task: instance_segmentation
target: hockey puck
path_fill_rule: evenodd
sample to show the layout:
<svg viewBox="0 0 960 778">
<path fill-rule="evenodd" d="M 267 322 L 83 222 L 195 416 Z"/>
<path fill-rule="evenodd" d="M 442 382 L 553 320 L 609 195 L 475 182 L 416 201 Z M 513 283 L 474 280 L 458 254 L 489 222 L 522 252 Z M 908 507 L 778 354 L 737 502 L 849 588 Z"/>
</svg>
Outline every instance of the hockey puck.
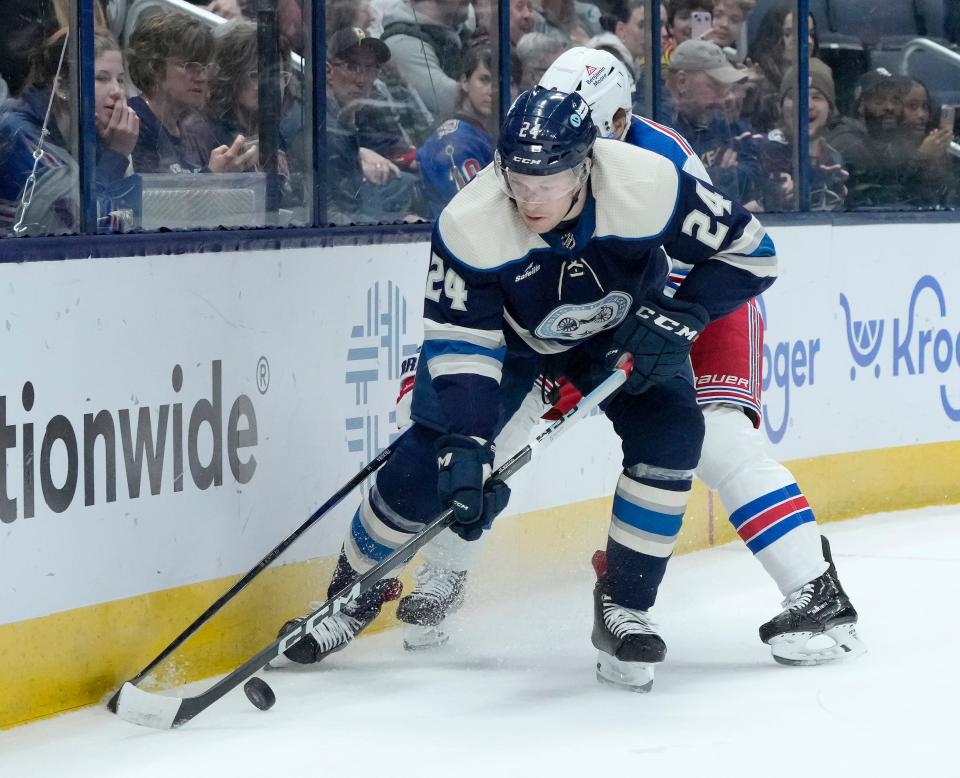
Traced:
<svg viewBox="0 0 960 778">
<path fill-rule="evenodd" d="M 263 711 L 269 710 L 275 704 L 276 700 L 275 694 L 268 684 L 259 677 L 251 677 L 244 685 L 244 691 L 248 699 L 254 706 Z"/>
</svg>

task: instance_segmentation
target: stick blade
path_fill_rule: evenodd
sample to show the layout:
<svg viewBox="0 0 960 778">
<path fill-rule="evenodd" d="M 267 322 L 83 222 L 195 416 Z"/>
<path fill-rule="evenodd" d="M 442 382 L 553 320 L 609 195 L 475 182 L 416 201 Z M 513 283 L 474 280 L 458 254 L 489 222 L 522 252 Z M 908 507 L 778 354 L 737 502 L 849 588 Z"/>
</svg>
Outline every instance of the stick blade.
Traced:
<svg viewBox="0 0 960 778">
<path fill-rule="evenodd" d="M 114 711 L 121 719 L 140 725 L 160 729 L 172 729 L 176 723 L 176 718 L 182 703 L 181 699 L 151 693 L 140 689 L 131 683 L 126 681 L 121 688 L 116 698 L 116 705 Z"/>
</svg>

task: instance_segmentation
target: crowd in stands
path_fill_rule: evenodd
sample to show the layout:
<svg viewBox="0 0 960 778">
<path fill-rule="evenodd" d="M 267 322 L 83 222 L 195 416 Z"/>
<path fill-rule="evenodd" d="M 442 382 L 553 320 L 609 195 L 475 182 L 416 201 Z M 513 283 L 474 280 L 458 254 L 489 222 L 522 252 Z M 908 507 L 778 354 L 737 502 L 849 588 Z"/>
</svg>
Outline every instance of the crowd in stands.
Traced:
<svg viewBox="0 0 960 778">
<path fill-rule="evenodd" d="M 285 209 L 306 209 L 311 196 L 312 113 L 303 73 L 289 64 L 308 49 L 302 0 L 277 0 L 280 68 L 267 79 L 259 72 L 257 14 L 252 0 L 196 2 L 225 21 L 219 25 L 172 9 L 143 15 L 129 34 L 111 31 L 103 6 L 98 7 L 95 59 L 96 196 L 101 230 L 132 228 L 140 175 L 273 173 Z M 332 225 L 387 223 L 435 218 L 446 202 L 492 160 L 498 120 L 497 5 L 493 0 L 330 0 L 325 5 L 327 37 L 325 75 L 326 220 Z M 756 0 L 667 0 L 660 4 L 659 34 L 663 83 L 657 117 L 683 134 L 721 190 L 758 212 L 798 208 L 794 145 L 796 141 L 793 1 L 756 4 Z M 820 49 L 820 35 L 813 14 L 808 18 L 810 207 L 815 210 L 958 207 L 960 191 L 952 106 L 942 106 L 921 81 L 876 68 L 863 73 L 834 73 Z M 0 47 L 0 235 L 75 233 L 79 222 L 76 107 L 70 104 L 72 73 L 65 0 L 10 0 L 10 24 Z M 510 0 L 511 96 L 537 83 L 558 54 L 575 45 L 603 49 L 619 59 L 636 84 L 634 111 L 642 112 L 646 25 L 644 0 Z M 281 90 L 275 149 L 262 148 L 259 103 L 265 81 Z M 947 1 L 945 29 L 960 25 L 960 11 Z M 851 84 L 850 99 L 838 100 L 837 77 Z"/>
</svg>

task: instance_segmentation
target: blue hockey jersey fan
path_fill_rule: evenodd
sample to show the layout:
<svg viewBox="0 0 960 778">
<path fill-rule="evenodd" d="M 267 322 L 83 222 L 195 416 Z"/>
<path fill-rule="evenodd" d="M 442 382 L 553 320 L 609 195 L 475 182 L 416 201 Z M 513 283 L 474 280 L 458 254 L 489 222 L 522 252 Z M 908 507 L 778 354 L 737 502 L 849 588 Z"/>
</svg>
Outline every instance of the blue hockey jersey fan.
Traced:
<svg viewBox="0 0 960 778">
<path fill-rule="evenodd" d="M 493 141 L 484 128 L 465 117 L 458 117 L 442 123 L 417 151 L 417 156 L 432 218 L 436 219 L 443 208 L 479 171 L 493 160 Z"/>
</svg>

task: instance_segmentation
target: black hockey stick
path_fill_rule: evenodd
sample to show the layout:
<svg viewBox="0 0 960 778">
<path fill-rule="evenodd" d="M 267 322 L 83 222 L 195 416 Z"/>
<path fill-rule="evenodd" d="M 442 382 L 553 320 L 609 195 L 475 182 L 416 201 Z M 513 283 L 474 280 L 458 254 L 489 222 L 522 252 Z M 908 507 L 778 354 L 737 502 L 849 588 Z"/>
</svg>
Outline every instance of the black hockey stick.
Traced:
<svg viewBox="0 0 960 778">
<path fill-rule="evenodd" d="M 403 436 L 401 435 L 379 454 L 315 511 L 292 533 L 273 549 L 216 601 L 201 614 L 145 667 L 135 676 L 129 680 L 126 684 L 137 684 L 179 647 L 205 623 L 253 580 L 258 575 L 287 549 L 305 532 L 346 497 L 367 478 L 382 466 L 396 450 Z M 115 712 L 120 692 L 118 691 L 108 703 L 108 707 Z"/>
<path fill-rule="evenodd" d="M 453 512 L 448 508 L 430 521 L 424 529 L 347 587 L 338 592 L 320 607 L 279 636 L 276 640 L 203 692 L 193 697 L 175 698 L 144 691 L 128 681 L 124 684 L 111 701 L 110 709 L 129 722 L 161 729 L 174 728 L 190 720 L 300 641 L 319 623 L 368 591 L 390 573 L 403 565 L 453 521 Z M 633 366 L 629 358 L 603 382 L 493 473 L 491 478 L 505 481 L 531 461 L 534 450 L 548 444 L 618 390 L 628 378 Z"/>
</svg>

